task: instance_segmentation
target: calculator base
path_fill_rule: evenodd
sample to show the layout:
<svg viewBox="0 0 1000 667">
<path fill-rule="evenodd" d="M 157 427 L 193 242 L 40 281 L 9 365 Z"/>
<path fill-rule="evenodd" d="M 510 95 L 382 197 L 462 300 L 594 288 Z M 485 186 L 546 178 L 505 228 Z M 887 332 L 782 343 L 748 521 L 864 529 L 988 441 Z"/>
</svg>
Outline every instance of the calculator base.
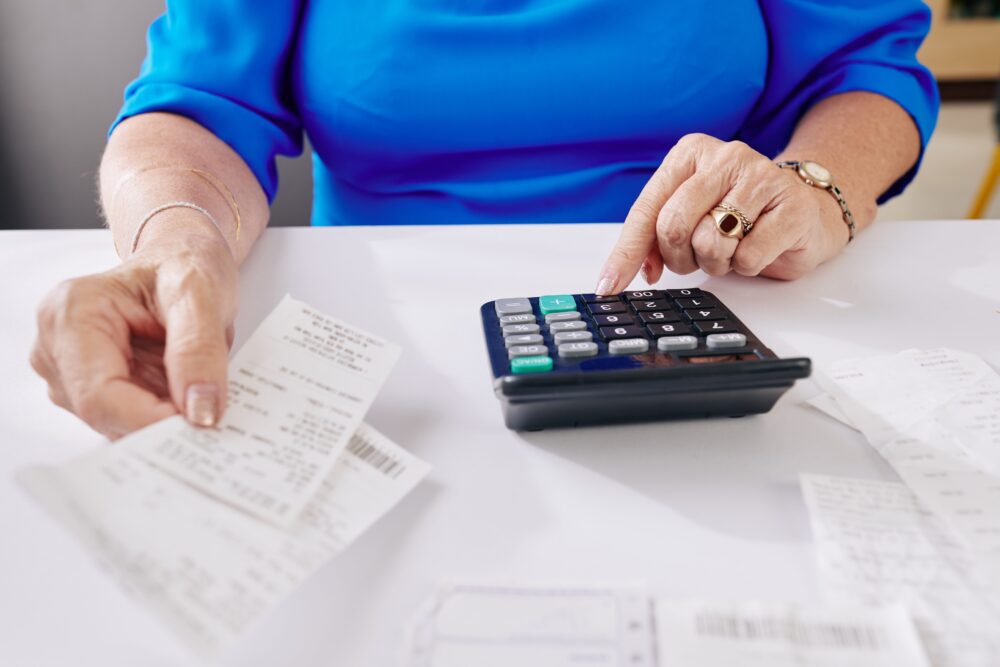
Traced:
<svg viewBox="0 0 1000 667">
<path fill-rule="evenodd" d="M 718 417 L 738 417 L 769 412 L 781 396 L 793 385 L 790 383 L 750 389 L 744 388 L 729 390 L 693 391 L 640 396 L 617 393 L 583 396 L 565 395 L 548 399 L 536 397 L 528 400 L 500 396 L 505 425 L 512 430 L 536 430 L 622 423 L 661 421 Z"/>
</svg>

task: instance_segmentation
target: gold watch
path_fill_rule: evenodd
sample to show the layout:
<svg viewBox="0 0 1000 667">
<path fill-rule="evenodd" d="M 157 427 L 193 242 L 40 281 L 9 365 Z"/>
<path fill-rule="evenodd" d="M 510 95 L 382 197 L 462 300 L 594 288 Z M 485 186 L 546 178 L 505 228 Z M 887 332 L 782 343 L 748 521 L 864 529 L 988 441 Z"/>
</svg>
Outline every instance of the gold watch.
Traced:
<svg viewBox="0 0 1000 667">
<path fill-rule="evenodd" d="M 854 239 L 856 228 L 854 218 L 843 195 L 838 187 L 834 182 L 831 173 L 826 168 L 813 161 L 785 161 L 776 163 L 779 168 L 794 170 L 803 181 L 808 185 L 829 191 L 836 199 L 842 211 L 843 218 L 849 229 L 849 243 Z"/>
</svg>

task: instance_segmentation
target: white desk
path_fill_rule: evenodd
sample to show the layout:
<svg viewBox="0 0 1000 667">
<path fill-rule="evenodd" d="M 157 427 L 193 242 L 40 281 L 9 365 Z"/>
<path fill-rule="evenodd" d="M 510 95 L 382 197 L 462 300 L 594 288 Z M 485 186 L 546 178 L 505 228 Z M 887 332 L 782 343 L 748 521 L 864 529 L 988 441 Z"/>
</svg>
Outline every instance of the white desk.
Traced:
<svg viewBox="0 0 1000 667">
<path fill-rule="evenodd" d="M 859 435 L 800 404 L 818 390 L 811 381 L 800 382 L 768 416 L 516 434 L 505 430 L 491 387 L 477 307 L 490 298 L 587 291 L 617 233 L 616 225 L 577 226 L 287 229 L 269 230 L 244 269 L 237 345 L 285 292 L 403 344 L 404 355 L 368 418 L 372 424 L 435 466 L 431 476 L 391 514 L 295 593 L 223 662 L 234 665 L 369 666 L 396 665 L 403 621 L 439 580 L 452 576 L 553 580 L 640 580 L 666 595 L 808 600 L 819 597 L 808 523 L 798 486 L 799 472 L 891 479 L 895 476 Z M 25 464 L 64 461 L 102 443 L 72 416 L 48 405 L 43 384 L 27 366 L 36 303 L 58 280 L 109 267 L 115 262 L 107 232 L 0 232 L 0 665 L 174 666 L 191 662 L 174 640 L 110 582 L 75 543 L 13 485 L 10 474 Z M 810 355 L 818 369 L 835 358 L 945 345 L 978 353 L 1000 368 L 1000 222 L 882 222 L 833 262 L 794 284 L 729 276 L 666 276 L 665 287 L 703 285 L 720 296 L 778 355 Z M 448 311 L 454 319 L 440 325 L 421 316 L 427 311 Z"/>
</svg>

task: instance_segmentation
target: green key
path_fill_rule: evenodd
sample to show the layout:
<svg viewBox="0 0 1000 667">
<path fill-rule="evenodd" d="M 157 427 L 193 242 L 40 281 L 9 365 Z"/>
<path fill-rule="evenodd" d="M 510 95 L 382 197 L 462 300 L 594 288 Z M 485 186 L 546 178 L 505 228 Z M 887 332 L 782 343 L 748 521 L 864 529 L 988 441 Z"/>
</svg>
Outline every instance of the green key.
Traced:
<svg viewBox="0 0 1000 667">
<path fill-rule="evenodd" d="M 543 315 L 551 313 L 563 312 L 576 310 L 576 302 L 573 295 L 563 294 L 561 295 L 548 295 L 539 297 L 539 303 L 541 311 Z"/>
<path fill-rule="evenodd" d="M 515 358 L 511 360 L 511 370 L 513 374 L 538 373 L 551 371 L 553 367 L 553 361 L 551 357 L 547 356 L 528 356 Z"/>
</svg>

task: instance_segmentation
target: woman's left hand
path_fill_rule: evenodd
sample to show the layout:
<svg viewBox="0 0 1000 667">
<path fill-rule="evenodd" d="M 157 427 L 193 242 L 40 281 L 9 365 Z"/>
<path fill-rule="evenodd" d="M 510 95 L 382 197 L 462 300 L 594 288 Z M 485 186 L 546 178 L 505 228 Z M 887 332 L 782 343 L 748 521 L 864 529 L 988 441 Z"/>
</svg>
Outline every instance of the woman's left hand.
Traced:
<svg viewBox="0 0 1000 667">
<path fill-rule="evenodd" d="M 677 274 L 688 274 L 700 268 L 713 277 L 733 271 L 746 276 L 760 275 L 786 280 L 797 279 L 837 253 L 848 241 L 849 233 L 838 204 L 829 192 L 807 185 L 794 171 L 778 168 L 773 161 L 739 141 L 726 142 L 699 133 L 684 136 L 670 151 L 630 209 L 619 238 L 604 267 L 596 291 L 599 295 L 616 293 L 626 288 L 641 268 L 649 285 L 660 279 L 664 266 Z M 709 213 L 721 202 L 736 208 L 755 224 L 741 240 L 721 234 Z"/>
</svg>

